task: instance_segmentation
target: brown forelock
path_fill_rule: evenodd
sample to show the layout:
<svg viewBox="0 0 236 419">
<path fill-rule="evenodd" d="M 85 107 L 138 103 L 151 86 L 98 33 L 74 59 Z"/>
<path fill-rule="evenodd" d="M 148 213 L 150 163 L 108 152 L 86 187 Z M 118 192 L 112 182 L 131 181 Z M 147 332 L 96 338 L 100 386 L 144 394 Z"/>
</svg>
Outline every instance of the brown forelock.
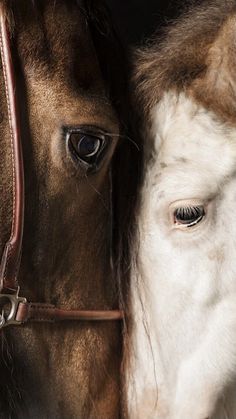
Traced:
<svg viewBox="0 0 236 419">
<path fill-rule="evenodd" d="M 112 155 L 117 144 L 119 135 L 118 121 L 108 99 L 83 9 L 83 3 L 72 0 L 42 0 L 38 1 L 19 0 L 6 3 L 8 11 L 12 8 L 14 18 L 12 42 L 16 69 L 23 133 L 23 148 L 25 164 L 26 206 L 22 261 L 19 278 L 22 295 L 33 301 L 43 301 L 70 308 L 102 309 L 117 308 L 118 304 L 115 282 L 110 266 L 111 228 L 111 190 L 109 176 Z M 2 363 L 0 417 L 34 418 L 52 418 L 111 419 L 119 417 L 120 325 L 116 322 L 109 324 L 105 322 L 100 324 L 35 325 L 7 330 L 2 335 L 3 347 L 10 358 Z M 78 126 L 82 124 L 95 125 L 114 135 L 103 166 L 96 174 L 87 174 L 73 161 L 66 148 L 62 127 L 66 125 Z M 1 167 L 1 247 L 8 236 L 11 218 L 11 176 L 10 141 L 4 94 L 1 95 L 0 151 Z M 3 89 L 2 73 L 0 79 L 2 93 Z"/>
<path fill-rule="evenodd" d="M 136 88 L 136 100 L 148 114 L 150 110 L 160 99 L 165 91 L 172 90 L 179 92 L 183 91 L 193 97 L 201 104 L 214 111 L 225 121 L 235 122 L 236 100 L 235 72 L 236 58 L 235 49 L 236 5 L 235 0 L 203 0 L 200 5 L 189 8 L 179 19 L 167 26 L 161 37 L 155 37 L 136 53 L 134 59 L 134 81 Z"/>
</svg>

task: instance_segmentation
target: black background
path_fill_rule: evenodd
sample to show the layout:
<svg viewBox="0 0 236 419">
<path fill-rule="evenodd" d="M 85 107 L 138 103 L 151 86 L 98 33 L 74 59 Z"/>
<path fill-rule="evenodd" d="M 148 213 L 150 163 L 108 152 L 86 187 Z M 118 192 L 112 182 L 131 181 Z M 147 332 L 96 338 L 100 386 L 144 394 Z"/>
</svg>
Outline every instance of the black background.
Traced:
<svg viewBox="0 0 236 419">
<path fill-rule="evenodd" d="M 111 11 L 116 25 L 124 41 L 133 44 L 138 44 L 153 33 L 157 29 L 168 23 L 169 20 L 178 16 L 183 8 L 190 3 L 192 4 L 201 2 L 203 0 L 126 0 L 106 0 L 107 4 Z"/>
</svg>

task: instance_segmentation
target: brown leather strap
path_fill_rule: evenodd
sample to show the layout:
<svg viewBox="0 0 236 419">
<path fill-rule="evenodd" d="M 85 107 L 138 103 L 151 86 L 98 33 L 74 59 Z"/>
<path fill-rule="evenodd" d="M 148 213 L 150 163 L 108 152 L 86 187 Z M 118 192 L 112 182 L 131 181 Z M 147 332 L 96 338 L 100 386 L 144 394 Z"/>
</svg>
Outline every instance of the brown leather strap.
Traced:
<svg viewBox="0 0 236 419">
<path fill-rule="evenodd" d="M 10 44 L 10 37 L 7 26 L 6 17 L 4 13 L 3 5 L 1 3 L 0 8 L 0 47 L 3 71 L 7 104 L 11 143 L 12 157 L 12 172 L 13 194 L 13 209 L 12 220 L 11 235 L 5 247 L 0 266 L 0 290 L 16 291 L 18 286 L 17 281 L 17 276 L 20 263 L 24 220 L 24 172 L 20 130 L 20 122 L 16 94 L 16 84 Z"/>
<path fill-rule="evenodd" d="M 50 322 L 70 320 L 96 321 L 107 320 L 118 320 L 123 318 L 123 312 L 118 310 L 108 311 L 97 311 L 75 310 L 68 310 L 56 308 L 54 305 L 47 304 L 33 303 L 19 303 L 19 304 L 16 316 L 16 321 L 23 323 L 30 321 L 37 322 Z"/>
</svg>

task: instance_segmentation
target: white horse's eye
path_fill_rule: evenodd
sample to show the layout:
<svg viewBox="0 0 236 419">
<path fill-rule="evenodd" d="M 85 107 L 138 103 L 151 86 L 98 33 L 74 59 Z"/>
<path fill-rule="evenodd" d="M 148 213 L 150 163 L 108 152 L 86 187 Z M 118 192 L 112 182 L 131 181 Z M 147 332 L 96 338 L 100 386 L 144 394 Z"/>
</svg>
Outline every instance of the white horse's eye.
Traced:
<svg viewBox="0 0 236 419">
<path fill-rule="evenodd" d="M 174 214 L 174 221 L 175 225 L 185 226 L 186 227 L 190 227 L 194 226 L 198 223 L 201 222 L 205 215 L 205 211 L 204 206 L 201 205 L 197 206 L 193 205 L 195 206 L 186 206 L 180 207 L 175 209 Z"/>
</svg>

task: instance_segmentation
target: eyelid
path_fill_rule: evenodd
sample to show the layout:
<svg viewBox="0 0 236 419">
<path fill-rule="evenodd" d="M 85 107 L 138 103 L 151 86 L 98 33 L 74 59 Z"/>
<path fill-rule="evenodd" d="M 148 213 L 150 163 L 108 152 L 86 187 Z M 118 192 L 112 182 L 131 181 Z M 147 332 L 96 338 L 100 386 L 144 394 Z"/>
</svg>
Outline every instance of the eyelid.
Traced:
<svg viewBox="0 0 236 419">
<path fill-rule="evenodd" d="M 93 136 L 98 137 L 102 139 L 110 138 L 111 136 L 108 132 L 104 130 L 99 127 L 90 125 L 80 125 L 76 126 L 64 125 L 62 128 L 63 132 L 65 137 L 69 136 L 69 135 L 74 133 L 88 134 Z"/>
<path fill-rule="evenodd" d="M 189 199 L 185 199 L 177 200 L 173 202 L 169 205 L 169 209 L 174 209 L 172 210 L 182 207 L 192 207 L 197 206 L 195 207 L 202 206 L 206 207 L 206 203 L 202 200 L 197 198 L 187 198 Z"/>
</svg>

